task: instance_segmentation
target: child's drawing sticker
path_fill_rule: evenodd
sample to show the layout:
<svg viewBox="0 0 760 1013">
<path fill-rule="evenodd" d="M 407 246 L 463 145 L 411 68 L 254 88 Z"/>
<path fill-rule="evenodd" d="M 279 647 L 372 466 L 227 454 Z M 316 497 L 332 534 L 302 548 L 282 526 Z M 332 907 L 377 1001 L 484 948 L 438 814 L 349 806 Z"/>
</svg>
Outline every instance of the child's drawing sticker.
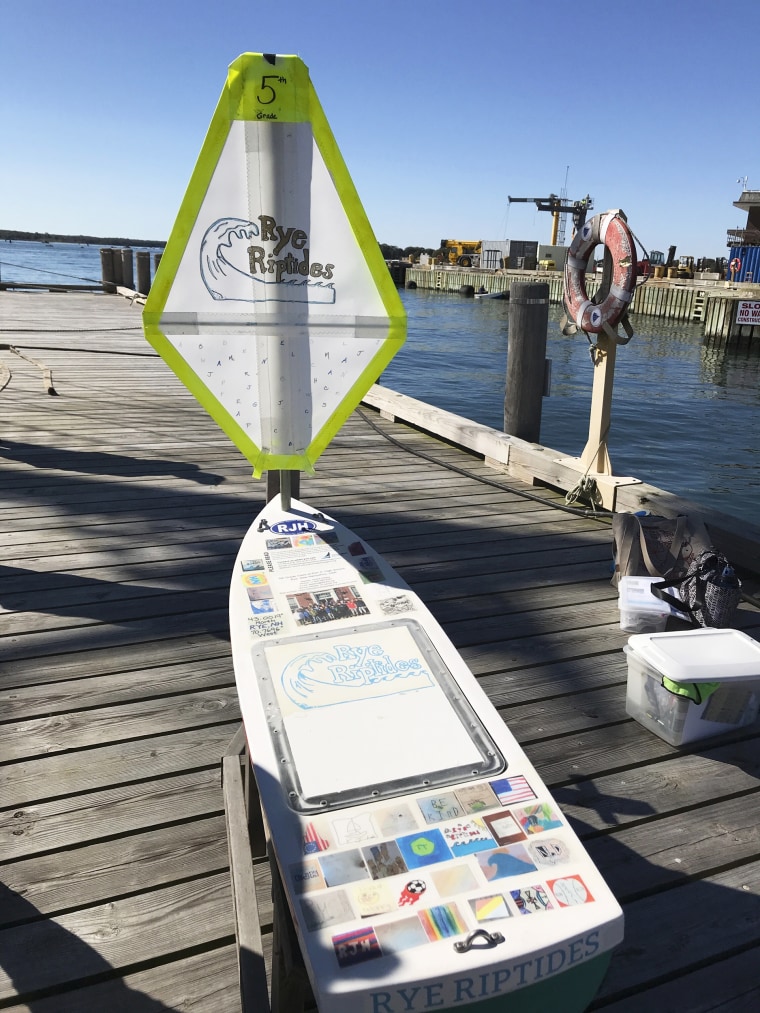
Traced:
<svg viewBox="0 0 760 1013">
<path fill-rule="evenodd" d="M 387 913 L 396 909 L 397 905 L 391 888 L 385 881 L 374 881 L 370 882 L 363 882 L 354 886 L 352 890 L 353 900 L 360 917 L 365 918 Z"/>
<path fill-rule="evenodd" d="M 456 904 L 452 903 L 437 906 L 419 911 L 418 916 L 428 939 L 432 942 L 467 932 L 467 926 L 458 909 Z"/>
<path fill-rule="evenodd" d="M 346 967 L 382 956 L 378 939 L 372 927 L 367 927 L 331 937 L 338 964 L 342 967 Z"/>
<path fill-rule="evenodd" d="M 380 836 L 385 837 L 395 837 L 401 834 L 415 831 L 419 826 L 408 805 L 402 801 L 372 813 L 372 820 Z"/>
<path fill-rule="evenodd" d="M 511 877 L 536 871 L 536 866 L 531 859 L 525 847 L 521 845 L 512 845 L 485 852 L 479 853 L 477 857 L 484 874 L 488 880 Z"/>
<path fill-rule="evenodd" d="M 403 887 L 398 900 L 398 906 L 413 905 L 417 903 L 426 892 L 427 888 L 427 884 L 425 880 L 417 878 L 409 881 Z"/>
<path fill-rule="evenodd" d="M 498 801 L 491 787 L 486 782 L 474 785 L 464 786 L 456 789 L 456 796 L 464 812 L 469 813 L 478 813 L 497 806 Z"/>
<path fill-rule="evenodd" d="M 458 864 L 446 863 L 441 868 L 431 871 L 431 877 L 438 893 L 442 897 L 448 897 L 460 894 L 476 889 L 480 884 L 476 878 L 469 864 Z"/>
<path fill-rule="evenodd" d="M 309 823 L 305 831 L 303 838 L 303 853 L 306 855 L 326 851 L 330 846 L 329 840 L 321 835 L 318 831 L 314 823 Z"/>
<path fill-rule="evenodd" d="M 439 829 L 427 829 L 419 833 L 399 838 L 397 842 L 402 855 L 409 869 L 422 867 L 452 858 L 451 854 Z"/>
<path fill-rule="evenodd" d="M 384 953 L 398 953 L 404 950 L 428 943 L 428 938 L 418 918 L 412 917 L 376 927 L 376 932 L 381 946 Z"/>
<path fill-rule="evenodd" d="M 416 800 L 427 825 L 457 818 L 462 815 L 463 810 L 454 792 L 445 792 L 437 795 Z"/>
<path fill-rule="evenodd" d="M 521 826 L 528 835 L 532 835 L 562 827 L 562 822 L 558 815 L 549 803 L 542 803 L 517 810 L 515 814 Z"/>
<path fill-rule="evenodd" d="M 348 817 L 337 818 L 332 821 L 332 826 L 338 846 L 357 845 L 373 839 L 377 836 L 370 816 L 365 813 L 356 813 Z"/>
<path fill-rule="evenodd" d="M 553 906 L 545 889 L 540 883 L 529 887 L 511 890 L 510 894 L 520 914 L 526 915 L 543 912 L 549 910 L 553 910 Z"/>
<path fill-rule="evenodd" d="M 494 839 L 482 819 L 461 820 L 443 827 L 442 832 L 446 843 L 455 857 L 459 857 L 490 849 L 494 847 Z"/>
<path fill-rule="evenodd" d="M 501 894 L 497 894 L 471 899 L 469 903 L 476 920 L 480 923 L 512 917 L 512 913 L 508 905 L 505 897 Z"/>
<path fill-rule="evenodd" d="M 568 862 L 571 856 L 569 848 L 564 841 L 554 838 L 544 838 L 537 841 L 531 841 L 528 846 L 531 855 L 538 865 L 552 866 Z"/>
<path fill-rule="evenodd" d="M 526 836 L 513 814 L 507 811 L 503 811 L 486 815 L 482 816 L 483 821 L 488 827 L 497 844 L 502 845 L 515 843 L 525 840 Z"/>
<path fill-rule="evenodd" d="M 312 931 L 353 920 L 355 916 L 351 904 L 344 890 L 328 891 L 303 898 L 300 903 L 307 929 Z"/>
<path fill-rule="evenodd" d="M 304 893 L 325 888 L 325 881 L 318 863 L 314 860 L 304 860 L 303 862 L 292 864 L 289 868 L 289 875 L 296 893 Z"/>
<path fill-rule="evenodd" d="M 498 779 L 489 783 L 500 803 L 503 807 L 509 807 L 526 802 L 536 797 L 526 778 L 520 775 Z"/>
<path fill-rule="evenodd" d="M 551 891 L 560 907 L 567 907 L 581 905 L 595 900 L 579 875 L 572 875 L 566 877 L 555 879 L 548 882 Z"/>
</svg>

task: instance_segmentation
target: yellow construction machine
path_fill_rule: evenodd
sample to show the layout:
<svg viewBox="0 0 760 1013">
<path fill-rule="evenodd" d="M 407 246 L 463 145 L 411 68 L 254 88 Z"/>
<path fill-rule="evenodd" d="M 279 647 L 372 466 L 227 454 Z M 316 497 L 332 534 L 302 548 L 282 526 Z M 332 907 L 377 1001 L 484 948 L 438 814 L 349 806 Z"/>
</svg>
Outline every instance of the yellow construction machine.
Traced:
<svg viewBox="0 0 760 1013">
<path fill-rule="evenodd" d="M 452 239 L 442 239 L 440 246 L 444 263 L 453 264 L 465 267 L 472 267 L 479 266 L 482 245 L 482 241 L 464 241 Z"/>
</svg>

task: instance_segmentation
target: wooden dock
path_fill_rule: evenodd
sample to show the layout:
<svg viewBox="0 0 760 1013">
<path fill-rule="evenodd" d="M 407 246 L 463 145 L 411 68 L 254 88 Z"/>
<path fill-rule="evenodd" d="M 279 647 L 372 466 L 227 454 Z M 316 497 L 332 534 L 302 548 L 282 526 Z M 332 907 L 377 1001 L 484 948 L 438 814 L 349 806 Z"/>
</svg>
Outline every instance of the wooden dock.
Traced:
<svg viewBox="0 0 760 1013">
<path fill-rule="evenodd" d="M 106 294 L 0 292 L 0 511 L 3 554 L 0 572 L 0 1008 L 20 1013 L 184 1012 L 237 1013 L 240 1002 L 219 760 L 240 723 L 228 642 L 227 601 L 230 569 L 242 536 L 263 502 L 264 484 L 250 479 L 250 466 L 142 339 L 140 306 Z M 626 932 L 593 1009 L 745 1013 L 760 1003 L 760 724 L 679 752 L 625 715 L 626 667 L 615 592 L 610 585 L 609 522 L 562 510 L 563 497 L 530 482 L 525 461 L 516 465 L 525 481 L 485 464 L 483 453 L 464 450 L 367 407 L 355 413 L 302 486 L 302 498 L 332 513 L 385 554 L 437 615 L 558 800 L 626 910 Z M 256 867 L 265 938 L 272 939 L 268 868 L 263 860 Z M 760 612 L 743 603 L 738 625 L 760 639 Z"/>
</svg>

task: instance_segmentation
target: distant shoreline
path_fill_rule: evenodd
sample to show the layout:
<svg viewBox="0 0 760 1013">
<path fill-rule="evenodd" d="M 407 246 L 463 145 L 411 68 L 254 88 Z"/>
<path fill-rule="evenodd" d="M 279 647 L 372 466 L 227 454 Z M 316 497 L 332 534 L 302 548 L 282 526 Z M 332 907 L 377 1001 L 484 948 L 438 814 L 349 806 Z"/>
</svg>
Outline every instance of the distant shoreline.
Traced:
<svg viewBox="0 0 760 1013">
<path fill-rule="evenodd" d="M 56 242 L 65 243 L 125 247 L 148 247 L 165 248 L 165 241 L 131 239 L 120 237 L 100 237 L 80 235 L 66 235 L 15 230 L 0 230 L 0 240 L 13 240 L 48 243 Z"/>
</svg>

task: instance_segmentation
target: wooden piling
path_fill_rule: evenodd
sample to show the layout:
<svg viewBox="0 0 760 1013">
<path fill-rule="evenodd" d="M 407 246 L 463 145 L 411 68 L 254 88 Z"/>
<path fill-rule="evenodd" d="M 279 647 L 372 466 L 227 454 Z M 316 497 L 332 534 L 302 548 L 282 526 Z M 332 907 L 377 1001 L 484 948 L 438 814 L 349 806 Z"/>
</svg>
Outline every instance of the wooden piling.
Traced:
<svg viewBox="0 0 760 1013">
<path fill-rule="evenodd" d="M 539 442 L 544 384 L 549 305 L 549 285 L 545 283 L 513 283 L 510 290 L 508 345 L 508 357 L 504 406 L 504 432 L 531 442 Z"/>
<path fill-rule="evenodd" d="M 136 274 L 137 278 L 136 291 L 144 295 L 148 295 L 150 291 L 151 280 L 150 263 L 150 253 L 147 251 L 137 251 L 135 255 L 136 265 Z"/>
<path fill-rule="evenodd" d="M 108 293 L 116 293 L 116 286 L 114 268 L 114 251 L 110 248 L 101 248 L 100 252 L 101 264 L 101 272 L 104 291 Z"/>
<path fill-rule="evenodd" d="M 133 252 L 131 248 L 123 248 L 117 252 L 121 257 L 122 277 L 122 283 L 127 289 L 134 290 L 134 265 Z"/>
</svg>

